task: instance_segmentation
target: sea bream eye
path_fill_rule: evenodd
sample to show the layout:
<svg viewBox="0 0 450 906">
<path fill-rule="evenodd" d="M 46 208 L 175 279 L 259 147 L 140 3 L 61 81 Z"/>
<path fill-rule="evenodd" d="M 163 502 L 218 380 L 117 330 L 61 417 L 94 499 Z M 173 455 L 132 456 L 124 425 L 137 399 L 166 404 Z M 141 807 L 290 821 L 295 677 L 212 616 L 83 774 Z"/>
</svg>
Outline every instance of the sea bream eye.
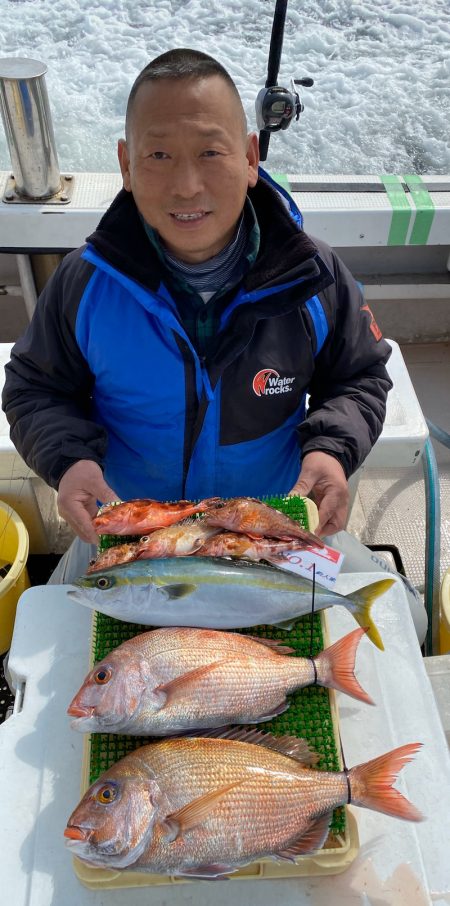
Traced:
<svg viewBox="0 0 450 906">
<path fill-rule="evenodd" d="M 109 588 L 112 584 L 112 580 L 110 578 L 103 576 L 104 577 L 99 577 L 96 581 L 96 587 L 102 590 Z"/>
<path fill-rule="evenodd" d="M 101 685 L 106 684 L 110 680 L 111 676 L 111 670 L 104 668 L 100 668 L 94 675 L 94 679 L 95 683 Z"/>
<path fill-rule="evenodd" d="M 103 786 L 99 789 L 95 795 L 95 799 L 99 802 L 103 804 L 108 804 L 112 802 L 116 799 L 117 793 L 117 789 L 112 785 L 107 784 Z"/>
</svg>

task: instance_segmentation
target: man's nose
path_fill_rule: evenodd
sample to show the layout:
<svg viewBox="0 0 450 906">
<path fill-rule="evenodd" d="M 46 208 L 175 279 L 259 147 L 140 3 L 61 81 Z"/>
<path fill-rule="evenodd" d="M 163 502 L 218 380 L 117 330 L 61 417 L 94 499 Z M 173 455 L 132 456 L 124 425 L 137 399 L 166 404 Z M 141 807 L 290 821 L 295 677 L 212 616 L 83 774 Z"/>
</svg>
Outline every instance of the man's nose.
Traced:
<svg viewBox="0 0 450 906">
<path fill-rule="evenodd" d="M 172 175 L 172 193 L 180 198 L 189 199 L 193 198 L 201 192 L 203 188 L 203 181 L 200 163 L 191 160 L 179 161 L 176 167 L 174 167 Z"/>
</svg>

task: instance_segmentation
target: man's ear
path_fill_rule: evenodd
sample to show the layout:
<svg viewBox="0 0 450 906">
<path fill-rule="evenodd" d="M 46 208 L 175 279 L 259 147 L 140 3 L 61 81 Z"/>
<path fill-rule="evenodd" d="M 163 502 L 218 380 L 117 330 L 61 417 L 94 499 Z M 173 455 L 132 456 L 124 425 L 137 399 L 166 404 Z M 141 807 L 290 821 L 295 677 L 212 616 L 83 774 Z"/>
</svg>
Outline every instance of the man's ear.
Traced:
<svg viewBox="0 0 450 906">
<path fill-rule="evenodd" d="M 117 151 L 118 153 L 118 158 L 123 180 L 123 186 L 127 191 L 131 192 L 131 183 L 129 165 L 129 156 L 127 144 L 125 139 L 119 139 Z"/>
<path fill-rule="evenodd" d="M 247 135 L 247 150 L 246 154 L 248 162 L 248 187 L 254 187 L 258 180 L 259 150 L 259 143 L 258 134 L 254 132 Z"/>
</svg>

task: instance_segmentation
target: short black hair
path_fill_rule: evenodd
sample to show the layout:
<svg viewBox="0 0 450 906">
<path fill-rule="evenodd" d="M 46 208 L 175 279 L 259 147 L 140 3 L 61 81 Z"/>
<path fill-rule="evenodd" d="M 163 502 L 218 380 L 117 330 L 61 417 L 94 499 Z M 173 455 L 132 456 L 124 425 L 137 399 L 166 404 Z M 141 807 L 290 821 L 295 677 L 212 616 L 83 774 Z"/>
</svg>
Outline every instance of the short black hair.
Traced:
<svg viewBox="0 0 450 906">
<path fill-rule="evenodd" d="M 234 94 L 242 110 L 242 118 L 246 133 L 247 128 L 245 114 L 237 87 L 226 69 L 215 59 L 209 55 L 197 50 L 186 48 L 175 48 L 160 55 L 153 60 L 140 72 L 132 86 L 128 99 L 126 113 L 126 135 L 128 139 L 131 113 L 135 97 L 140 86 L 148 81 L 193 79 L 198 80 L 214 76 L 218 76 L 226 82 Z"/>
</svg>

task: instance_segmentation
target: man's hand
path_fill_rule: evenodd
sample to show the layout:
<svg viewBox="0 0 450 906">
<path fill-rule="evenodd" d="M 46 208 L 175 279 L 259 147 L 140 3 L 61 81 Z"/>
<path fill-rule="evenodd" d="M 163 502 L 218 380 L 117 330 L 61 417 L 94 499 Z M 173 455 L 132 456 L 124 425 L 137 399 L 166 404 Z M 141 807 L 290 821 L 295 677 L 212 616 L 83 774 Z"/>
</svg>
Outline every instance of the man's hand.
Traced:
<svg viewBox="0 0 450 906">
<path fill-rule="evenodd" d="M 307 496 L 310 492 L 318 507 L 319 517 L 319 525 L 316 531 L 320 535 L 332 534 L 344 528 L 346 523 L 349 503 L 349 494 L 347 481 L 342 467 L 336 458 L 322 451 L 307 453 L 303 459 L 301 472 L 296 483 L 290 492 L 291 495 Z"/>
<path fill-rule="evenodd" d="M 82 540 L 89 543 L 98 543 L 98 536 L 92 525 L 92 518 L 96 515 L 98 508 L 97 500 L 106 503 L 120 499 L 104 480 L 102 471 L 99 465 L 93 461 L 87 460 L 80 460 L 68 469 L 63 476 L 59 485 L 57 502 L 59 514 Z"/>
</svg>

